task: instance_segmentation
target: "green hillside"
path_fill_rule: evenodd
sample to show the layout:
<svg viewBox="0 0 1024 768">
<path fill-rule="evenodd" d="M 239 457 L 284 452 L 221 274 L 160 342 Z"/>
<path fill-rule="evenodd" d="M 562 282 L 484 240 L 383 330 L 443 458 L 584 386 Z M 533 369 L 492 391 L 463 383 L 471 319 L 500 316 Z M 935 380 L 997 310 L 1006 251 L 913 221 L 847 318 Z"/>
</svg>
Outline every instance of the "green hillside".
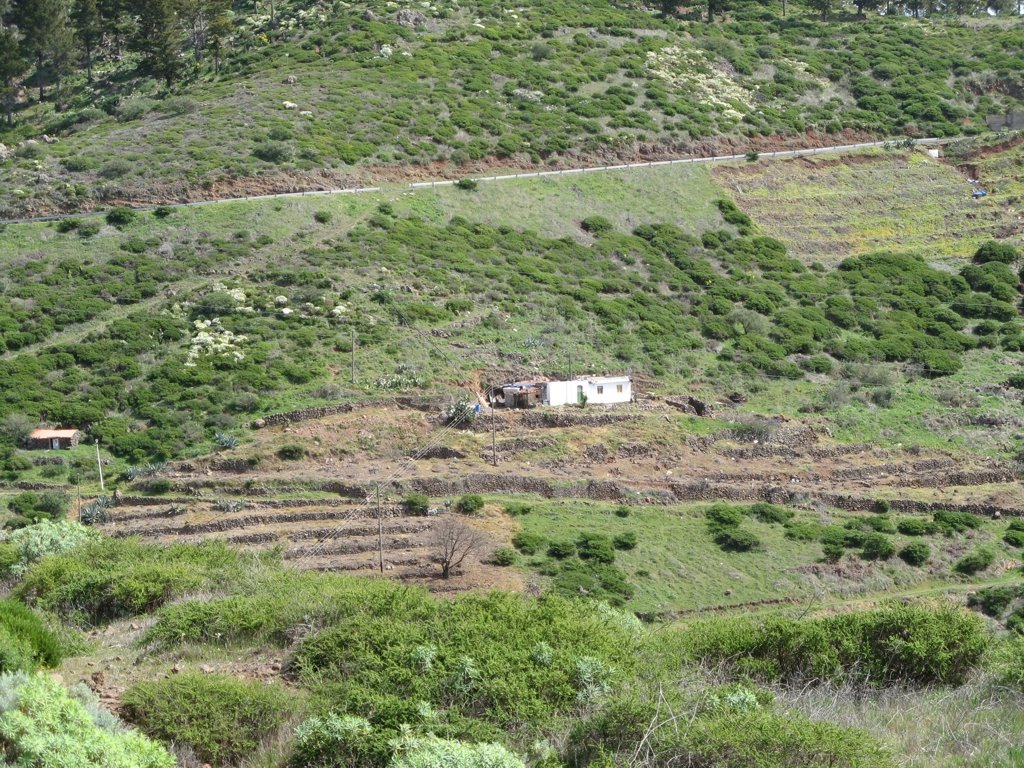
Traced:
<svg viewBox="0 0 1024 768">
<path fill-rule="evenodd" d="M 818 8 L 764 6 L 751 3 L 715 4 L 713 24 L 702 20 L 705 9 L 609 2 L 520 4 L 513 9 L 478 1 L 455 6 L 285 2 L 258 5 L 195 1 L 174 15 L 173 3 L 99 3 L 83 31 L 68 40 L 21 16 L 25 0 L 5 16 L 19 28 L 24 55 L 6 70 L 13 125 L 0 130 L 0 140 L 13 150 L 0 167 L 0 216 L 86 208 L 118 201 L 187 199 L 285 189 L 348 186 L 368 179 L 454 173 L 483 164 L 547 164 L 771 147 L 788 142 L 842 143 L 859 136 L 946 136 L 983 131 L 985 116 L 1020 104 L 1024 31 L 1008 17 L 969 19 L 938 14 L 924 20 L 876 14 L 857 19 L 839 5 L 821 22 Z M 59 14 L 64 0 L 48 0 Z M 86 60 L 95 79 L 86 83 Z"/>
</svg>

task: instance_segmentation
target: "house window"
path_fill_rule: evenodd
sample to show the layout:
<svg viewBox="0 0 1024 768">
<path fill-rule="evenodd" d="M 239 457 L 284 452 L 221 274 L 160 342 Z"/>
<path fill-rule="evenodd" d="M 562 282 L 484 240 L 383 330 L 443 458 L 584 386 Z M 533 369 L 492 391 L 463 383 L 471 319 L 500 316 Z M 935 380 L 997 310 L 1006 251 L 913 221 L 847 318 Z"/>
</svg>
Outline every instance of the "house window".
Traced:
<svg viewBox="0 0 1024 768">
<path fill-rule="evenodd" d="M 616 392 L 620 394 L 623 392 L 623 386 L 622 384 L 618 384 L 617 386 L 616 384 Z"/>
<path fill-rule="evenodd" d="M 603 385 L 598 385 L 597 388 L 597 394 L 603 394 Z"/>
</svg>

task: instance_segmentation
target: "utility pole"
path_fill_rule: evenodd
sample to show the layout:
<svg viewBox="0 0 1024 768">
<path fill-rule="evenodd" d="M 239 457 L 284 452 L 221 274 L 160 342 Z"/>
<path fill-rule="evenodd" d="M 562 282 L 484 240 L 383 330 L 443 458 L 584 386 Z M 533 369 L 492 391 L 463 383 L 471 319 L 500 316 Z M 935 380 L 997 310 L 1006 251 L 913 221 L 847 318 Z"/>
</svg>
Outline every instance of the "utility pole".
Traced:
<svg viewBox="0 0 1024 768">
<path fill-rule="evenodd" d="M 354 385 L 356 381 L 356 332 L 354 326 L 351 329 L 351 383 Z"/>
<path fill-rule="evenodd" d="M 490 416 L 492 437 L 492 460 L 493 466 L 497 467 L 498 464 L 496 446 L 496 431 L 495 410 L 495 406 L 492 400 Z"/>
<path fill-rule="evenodd" d="M 378 533 L 379 565 L 380 574 L 384 574 L 383 547 L 383 518 L 381 502 L 380 487 L 379 482 L 376 487 L 377 505 Z"/>
<path fill-rule="evenodd" d="M 99 448 L 99 441 L 97 437 L 95 444 L 95 448 L 101 492 L 105 492 L 104 480 Z"/>
</svg>

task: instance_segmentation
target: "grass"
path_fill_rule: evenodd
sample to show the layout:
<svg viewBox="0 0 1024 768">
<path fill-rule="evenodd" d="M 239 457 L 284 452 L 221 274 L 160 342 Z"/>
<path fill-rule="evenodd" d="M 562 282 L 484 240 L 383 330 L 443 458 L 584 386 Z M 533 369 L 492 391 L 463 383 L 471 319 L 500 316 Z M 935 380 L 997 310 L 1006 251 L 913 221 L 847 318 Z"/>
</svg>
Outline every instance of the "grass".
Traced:
<svg viewBox="0 0 1024 768">
<path fill-rule="evenodd" d="M 914 250 L 927 254 L 929 259 L 956 263 L 973 253 L 981 241 L 1001 236 L 1014 219 L 997 198 L 971 200 L 972 188 L 963 174 L 941 162 L 932 160 L 919 151 L 909 153 L 878 150 L 843 159 L 808 158 L 792 163 L 765 163 L 760 166 L 716 166 L 714 176 L 767 233 L 786 242 L 792 254 L 806 262 L 832 263 L 849 255 L 889 249 Z"/>
<path fill-rule="evenodd" d="M 967 542 L 961 537 L 925 536 L 933 551 L 931 563 L 927 569 L 911 568 L 895 558 L 884 563 L 870 564 L 858 559 L 853 549 L 838 566 L 818 565 L 822 557 L 821 543 L 786 539 L 783 527 L 745 519 L 742 527 L 755 533 L 763 545 L 752 552 L 724 552 L 714 545 L 704 514 L 707 505 L 630 506 L 628 518 L 615 516 L 613 504 L 575 501 L 536 501 L 530 513 L 514 519 L 522 531 L 550 541 L 573 541 L 582 533 L 598 533 L 611 538 L 630 531 L 637 535 L 637 548 L 616 553 L 615 563 L 625 574 L 636 593 L 626 604 L 631 611 L 656 615 L 699 612 L 761 602 L 841 603 L 858 600 L 877 592 L 889 595 L 923 589 L 947 588 L 961 581 L 950 569 L 958 556 L 979 543 L 997 543 L 1005 526 L 997 522 L 988 523 Z M 794 521 L 840 525 L 864 515 L 831 510 L 822 514 L 797 509 Z M 529 571 L 544 570 L 548 564 L 541 546 L 541 556 L 520 555 L 520 564 Z M 898 535 L 890 537 L 898 550 L 914 538 Z M 978 579 L 992 579 L 990 573 L 979 575 Z M 1015 557 L 1008 549 L 1002 556 Z"/>
</svg>

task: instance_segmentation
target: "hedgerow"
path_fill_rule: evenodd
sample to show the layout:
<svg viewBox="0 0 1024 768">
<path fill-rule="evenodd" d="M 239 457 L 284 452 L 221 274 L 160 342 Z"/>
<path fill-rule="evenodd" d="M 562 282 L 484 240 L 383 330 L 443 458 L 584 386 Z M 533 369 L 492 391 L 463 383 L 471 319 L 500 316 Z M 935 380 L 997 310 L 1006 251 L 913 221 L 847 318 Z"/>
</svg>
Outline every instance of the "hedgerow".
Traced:
<svg viewBox="0 0 1024 768">
<path fill-rule="evenodd" d="M 760 679 L 795 681 L 862 681 L 878 686 L 901 682 L 914 685 L 959 684 L 979 664 L 988 642 L 983 624 L 975 616 L 953 608 L 930 609 L 916 606 L 891 604 L 877 610 L 812 620 L 797 620 L 780 617 L 752 618 L 741 617 L 694 623 L 685 632 L 683 643 L 692 659 L 725 665 L 737 675 L 748 674 Z"/>
</svg>

